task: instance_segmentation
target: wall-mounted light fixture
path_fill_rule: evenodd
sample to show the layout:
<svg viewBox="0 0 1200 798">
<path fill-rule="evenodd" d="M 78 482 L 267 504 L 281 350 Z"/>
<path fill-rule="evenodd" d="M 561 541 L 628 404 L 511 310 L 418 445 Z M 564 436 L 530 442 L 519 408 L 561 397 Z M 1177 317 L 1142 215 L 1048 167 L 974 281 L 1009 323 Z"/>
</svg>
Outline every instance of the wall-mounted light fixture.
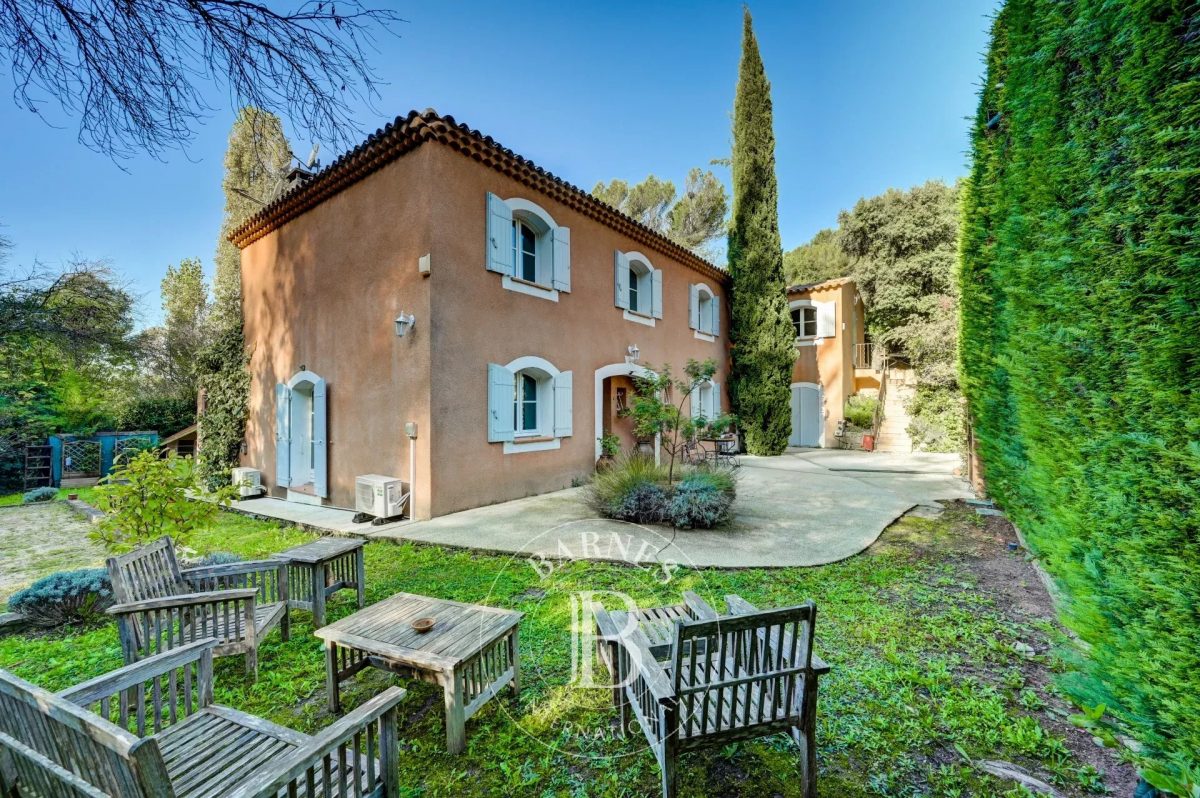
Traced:
<svg viewBox="0 0 1200 798">
<path fill-rule="evenodd" d="M 415 317 L 411 314 L 407 314 L 402 312 L 395 318 L 395 330 L 397 337 L 403 337 L 408 331 L 412 329 L 415 323 Z"/>
<path fill-rule="evenodd" d="M 627 347 L 626 363 L 636 363 L 640 356 L 640 351 L 636 344 L 632 344 Z"/>
</svg>

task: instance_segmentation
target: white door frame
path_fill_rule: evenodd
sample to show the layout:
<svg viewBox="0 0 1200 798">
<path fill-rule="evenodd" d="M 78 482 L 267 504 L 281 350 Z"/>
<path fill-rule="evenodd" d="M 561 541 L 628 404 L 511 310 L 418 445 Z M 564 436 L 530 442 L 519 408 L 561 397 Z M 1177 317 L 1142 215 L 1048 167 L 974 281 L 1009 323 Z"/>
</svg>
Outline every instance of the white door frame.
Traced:
<svg viewBox="0 0 1200 798">
<path fill-rule="evenodd" d="M 818 439 L 818 446 L 825 449 L 825 415 L 823 387 L 820 383 L 806 382 L 797 382 L 791 384 L 790 388 L 791 392 L 791 398 L 795 399 L 798 395 L 797 389 L 802 387 L 813 388 L 817 390 L 819 438 Z M 796 417 L 793 421 L 798 421 L 799 412 Z M 792 431 L 798 435 L 798 431 L 794 429 Z M 789 436 L 789 445 L 790 441 L 791 436 Z"/>
<path fill-rule="evenodd" d="M 657 376 L 655 372 L 645 367 L 635 363 L 615 363 L 601 367 L 595 371 L 594 384 L 594 421 L 595 459 L 599 459 L 602 453 L 601 440 L 605 407 L 603 400 L 603 383 L 605 379 L 615 376 L 644 376 L 652 378 Z M 661 463 L 661 436 L 656 434 L 655 439 L 655 464 Z"/>
</svg>

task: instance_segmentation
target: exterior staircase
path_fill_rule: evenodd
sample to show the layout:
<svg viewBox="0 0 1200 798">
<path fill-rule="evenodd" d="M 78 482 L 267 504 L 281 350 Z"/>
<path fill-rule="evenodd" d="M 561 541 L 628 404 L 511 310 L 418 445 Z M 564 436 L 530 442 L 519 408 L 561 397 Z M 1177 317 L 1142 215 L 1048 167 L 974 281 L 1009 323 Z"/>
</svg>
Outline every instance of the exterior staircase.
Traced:
<svg viewBox="0 0 1200 798">
<path fill-rule="evenodd" d="M 907 365 L 892 363 L 886 371 L 886 382 L 883 393 L 884 397 L 882 413 L 875 440 L 875 451 L 890 453 L 909 453 L 913 451 L 913 443 L 906 429 L 911 421 L 905 406 L 915 392 L 915 375 Z"/>
</svg>

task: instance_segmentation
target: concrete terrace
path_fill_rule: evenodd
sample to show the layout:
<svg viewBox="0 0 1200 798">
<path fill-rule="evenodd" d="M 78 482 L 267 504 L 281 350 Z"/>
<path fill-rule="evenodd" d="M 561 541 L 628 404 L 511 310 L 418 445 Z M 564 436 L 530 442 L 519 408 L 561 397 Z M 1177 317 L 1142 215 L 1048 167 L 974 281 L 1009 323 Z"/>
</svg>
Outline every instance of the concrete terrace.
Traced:
<svg viewBox="0 0 1200 798">
<path fill-rule="evenodd" d="M 916 506 L 935 507 L 936 501 L 971 497 L 967 484 L 953 473 L 960 461 L 956 455 L 924 454 L 875 454 L 837 450 L 794 450 L 775 458 L 743 457 L 735 518 L 729 527 L 717 530 L 683 530 L 637 525 L 597 518 L 583 502 L 583 488 L 574 488 L 460 512 L 425 521 L 402 521 L 380 526 L 353 523 L 350 511 L 263 499 L 235 503 L 233 509 L 263 517 L 289 521 L 318 532 L 427 543 L 525 556 L 641 562 L 671 561 L 690 566 L 723 568 L 813 566 L 839 561 L 864 550 L 897 518 Z"/>
</svg>

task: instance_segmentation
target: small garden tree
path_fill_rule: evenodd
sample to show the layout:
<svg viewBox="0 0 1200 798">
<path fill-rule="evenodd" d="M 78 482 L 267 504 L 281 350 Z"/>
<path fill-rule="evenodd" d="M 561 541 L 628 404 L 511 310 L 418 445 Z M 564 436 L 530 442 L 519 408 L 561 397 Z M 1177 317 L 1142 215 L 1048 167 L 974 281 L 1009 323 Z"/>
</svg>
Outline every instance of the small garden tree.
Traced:
<svg viewBox="0 0 1200 798">
<path fill-rule="evenodd" d="M 117 466 L 97 489 L 100 507 L 106 514 L 91 536 L 113 552 L 126 551 L 169 534 L 177 543 L 185 543 L 194 532 L 208 524 L 218 511 L 218 503 L 227 503 L 232 499 L 235 488 L 228 486 L 209 495 L 217 501 L 191 500 L 188 494 L 199 489 L 191 458 L 181 458 L 172 453 L 163 458 L 153 451 L 143 451 Z"/>
<path fill-rule="evenodd" d="M 691 446 L 697 438 L 720 435 L 734 424 L 734 417 L 725 415 L 710 419 L 702 415 L 684 414 L 683 407 L 701 386 L 711 381 L 716 371 L 716 360 L 710 359 L 700 362 L 689 358 L 684 369 L 685 379 L 674 380 L 669 366 L 662 367 L 657 374 L 634 376 L 634 397 L 630 408 L 636 434 L 642 437 L 660 437 L 662 447 L 668 454 L 668 482 L 674 482 L 675 465 L 687 447 Z"/>
</svg>

